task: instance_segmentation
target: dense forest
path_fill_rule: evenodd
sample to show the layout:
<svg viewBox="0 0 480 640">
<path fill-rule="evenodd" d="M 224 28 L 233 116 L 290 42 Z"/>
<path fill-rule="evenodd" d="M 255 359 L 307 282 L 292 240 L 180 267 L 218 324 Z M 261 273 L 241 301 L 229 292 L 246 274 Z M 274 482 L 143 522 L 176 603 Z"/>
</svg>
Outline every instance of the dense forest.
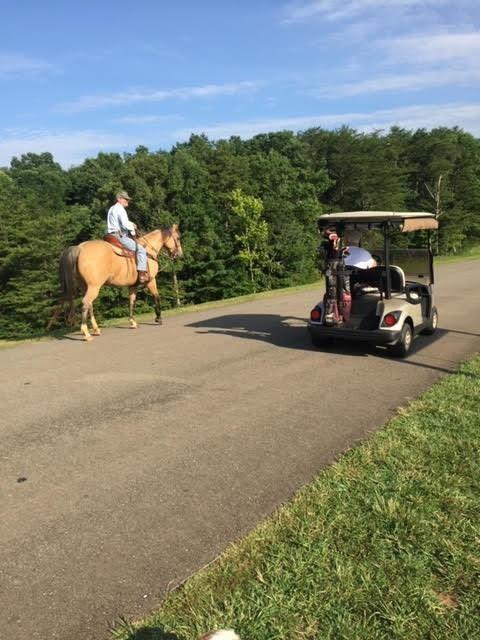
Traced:
<svg viewBox="0 0 480 640">
<path fill-rule="evenodd" d="M 153 152 L 141 146 L 133 154 L 103 153 L 65 171 L 49 153 L 22 155 L 0 171 L 0 338 L 29 337 L 44 331 L 59 297 L 58 258 L 66 246 L 104 235 L 106 213 L 118 189 L 126 189 L 133 198 L 128 214 L 144 231 L 180 222 L 185 259 L 175 262 L 163 258 L 159 283 L 164 307 L 229 297 L 256 291 L 318 280 L 316 248 L 319 240 L 315 221 L 322 212 L 359 209 L 431 211 L 439 217 L 440 227 L 435 247 L 442 254 L 460 252 L 466 244 L 480 241 L 480 140 L 457 128 L 409 131 L 394 127 L 387 133 L 364 134 L 346 127 L 333 131 L 315 128 L 296 134 L 286 131 L 258 135 L 247 141 L 236 137 L 215 142 L 196 135 L 169 150 Z M 96 306 L 99 318 L 126 314 L 126 291 L 105 288 Z M 146 293 L 139 295 L 140 309 L 147 309 Z M 178 281 L 179 291 L 173 291 L 173 281 Z"/>
</svg>

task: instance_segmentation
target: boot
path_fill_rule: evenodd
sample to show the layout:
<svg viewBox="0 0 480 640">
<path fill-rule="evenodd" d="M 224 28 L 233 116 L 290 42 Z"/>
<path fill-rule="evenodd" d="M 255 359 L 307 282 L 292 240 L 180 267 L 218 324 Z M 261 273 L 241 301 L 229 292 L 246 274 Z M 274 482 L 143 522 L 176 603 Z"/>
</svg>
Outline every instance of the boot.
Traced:
<svg viewBox="0 0 480 640">
<path fill-rule="evenodd" d="M 147 283 L 150 279 L 148 271 L 138 271 L 138 282 L 139 284 L 143 284 Z"/>
</svg>

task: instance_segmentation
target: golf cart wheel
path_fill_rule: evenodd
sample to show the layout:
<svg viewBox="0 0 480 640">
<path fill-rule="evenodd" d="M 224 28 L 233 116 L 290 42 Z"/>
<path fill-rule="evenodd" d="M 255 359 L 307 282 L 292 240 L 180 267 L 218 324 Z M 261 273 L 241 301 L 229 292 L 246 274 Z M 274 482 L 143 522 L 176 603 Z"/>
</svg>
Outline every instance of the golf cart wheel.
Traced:
<svg viewBox="0 0 480 640">
<path fill-rule="evenodd" d="M 397 357 L 406 357 L 410 353 L 413 343 L 414 336 L 413 334 L 413 330 L 409 322 L 405 322 L 402 328 L 401 332 L 401 336 L 399 340 L 396 344 L 389 347 L 389 351 L 392 356 Z"/>
<path fill-rule="evenodd" d="M 438 324 L 438 312 L 435 306 L 432 310 L 432 315 L 429 324 L 421 333 L 424 335 L 433 335 L 435 332 L 437 328 Z"/>
</svg>

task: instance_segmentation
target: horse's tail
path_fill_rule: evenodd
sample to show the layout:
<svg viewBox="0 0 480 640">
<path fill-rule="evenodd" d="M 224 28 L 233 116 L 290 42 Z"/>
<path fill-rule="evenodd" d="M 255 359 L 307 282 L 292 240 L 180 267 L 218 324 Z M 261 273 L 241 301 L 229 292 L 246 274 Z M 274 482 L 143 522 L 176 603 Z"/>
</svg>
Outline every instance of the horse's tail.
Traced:
<svg viewBox="0 0 480 640">
<path fill-rule="evenodd" d="M 59 270 L 60 281 L 62 290 L 62 296 L 63 302 L 68 304 L 68 315 L 69 323 L 73 324 L 74 310 L 74 300 L 79 287 L 78 282 L 77 262 L 80 251 L 80 246 L 69 246 L 63 253 L 60 259 Z"/>
</svg>

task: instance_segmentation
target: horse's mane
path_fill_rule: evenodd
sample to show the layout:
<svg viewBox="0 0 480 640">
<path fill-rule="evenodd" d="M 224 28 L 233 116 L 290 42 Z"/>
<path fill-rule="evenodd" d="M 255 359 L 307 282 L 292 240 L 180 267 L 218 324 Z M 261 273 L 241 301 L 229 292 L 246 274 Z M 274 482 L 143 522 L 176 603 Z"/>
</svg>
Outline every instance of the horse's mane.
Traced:
<svg viewBox="0 0 480 640">
<path fill-rule="evenodd" d="M 137 229 L 137 237 L 140 238 L 144 236 L 145 236 L 156 233 L 166 233 L 169 235 L 173 234 L 172 233 L 172 226 L 168 226 L 170 227 L 163 227 L 157 228 L 147 232 L 143 231 L 144 230 Z"/>
<path fill-rule="evenodd" d="M 163 232 L 163 230 L 158 228 L 147 232 L 143 231 L 144 230 L 137 229 L 137 238 L 140 239 L 143 237 L 151 235 L 157 233 Z"/>
</svg>

